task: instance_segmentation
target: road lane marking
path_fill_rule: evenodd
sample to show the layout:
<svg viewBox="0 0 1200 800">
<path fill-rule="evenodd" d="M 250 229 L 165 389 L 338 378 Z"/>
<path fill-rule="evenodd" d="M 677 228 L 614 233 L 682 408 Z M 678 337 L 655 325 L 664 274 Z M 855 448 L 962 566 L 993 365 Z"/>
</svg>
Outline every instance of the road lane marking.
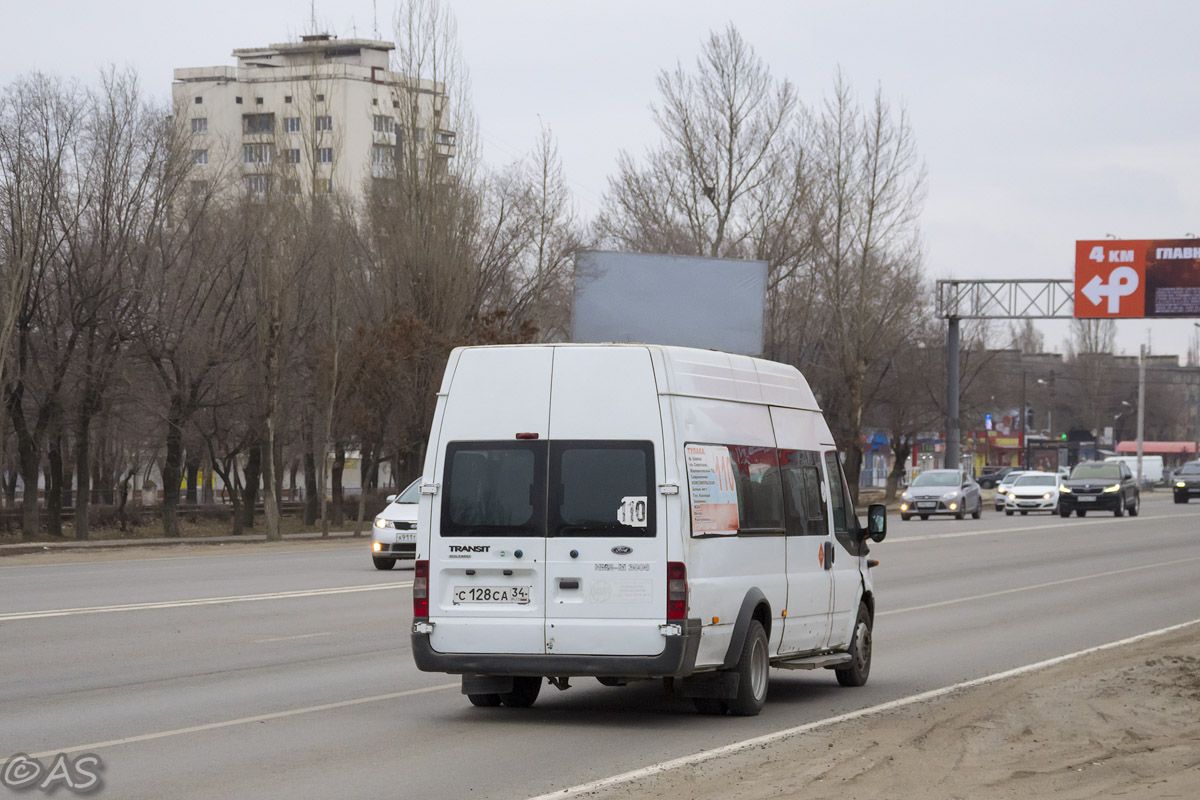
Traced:
<svg viewBox="0 0 1200 800">
<path fill-rule="evenodd" d="M 939 534 L 929 534 L 901 537 L 890 537 L 886 540 L 891 544 L 958 538 L 987 535 L 1001 533 L 1010 533 L 1014 534 L 1053 528 L 1062 530 L 1092 525 L 1127 524 L 1145 521 L 1162 521 L 1163 517 L 1148 517 L 1140 516 L 1128 519 L 1118 518 L 1072 522 L 1058 522 L 1035 526 L 1000 528 Z"/>
<path fill-rule="evenodd" d="M 385 590 L 412 587 L 412 582 L 399 582 L 395 583 L 372 584 L 322 589 L 267 593 L 261 594 L 203 598 L 187 600 L 59 609 L 0 614 L 0 622 L 103 613 L 198 606 L 285 599 Z"/>
<path fill-rule="evenodd" d="M 333 632 L 320 632 L 315 633 L 295 635 L 291 636 L 277 637 L 255 640 L 255 643 L 266 643 L 290 641 L 329 636 L 333 635 Z"/>
<path fill-rule="evenodd" d="M 147 563 L 166 561 L 228 557 L 268 556 L 275 559 L 285 556 L 328 552 L 342 550 L 356 550 L 368 540 L 363 538 L 345 542 L 314 540 L 325 546 L 290 550 L 254 552 L 250 553 L 220 552 L 190 555 L 149 555 L 136 558 L 88 560 L 39 564 L 0 565 L 0 570 L 59 567 L 100 566 L 111 564 Z M 118 547 L 94 547 L 44 549 L 35 552 L 15 555 L 6 555 L 0 549 L 0 560 L 28 555 L 58 554 L 66 553 L 108 552 Z M 188 541 L 184 539 L 177 544 L 120 546 L 120 549 L 174 547 L 180 544 L 187 545 Z M 193 546 L 221 547 L 222 543 L 193 543 Z M 253 541 L 249 542 L 229 542 L 235 547 L 242 544 L 263 544 L 264 542 Z M 41 543 L 33 542 L 29 546 L 36 546 Z"/>
<path fill-rule="evenodd" d="M 997 682 L 1037 671 L 1091 654 L 1139 642 L 1149 638 L 1175 632 L 1200 623 L 1197 619 L 1027 665 L 876 705 L 707 750 L 624 773 L 537 796 L 529 800 L 562 800 L 648 777 L 684 766 L 689 766 L 771 743 L 806 732 L 936 699 L 955 692 Z"/>
<path fill-rule="evenodd" d="M 923 610 L 1001 596 L 1051 587 L 1082 581 L 1156 568 L 1167 567 L 1200 560 L 1200 556 L 1170 560 L 1169 561 L 1080 576 L 1021 587 L 1013 588 L 904 608 L 877 612 L 876 616 L 885 616 Z"/>
<path fill-rule="evenodd" d="M 193 726 L 189 727 L 121 738 L 101 742 L 56 749 L 40 753 L 28 754 L 29 758 L 39 759 L 53 756 L 59 753 L 72 753 L 90 751 L 115 746 L 159 739 L 290 717 L 305 714 L 342 708 L 462 687 L 460 682 L 445 684 L 318 705 Z M 1 767 L 7 762 L 0 762 Z"/>
</svg>

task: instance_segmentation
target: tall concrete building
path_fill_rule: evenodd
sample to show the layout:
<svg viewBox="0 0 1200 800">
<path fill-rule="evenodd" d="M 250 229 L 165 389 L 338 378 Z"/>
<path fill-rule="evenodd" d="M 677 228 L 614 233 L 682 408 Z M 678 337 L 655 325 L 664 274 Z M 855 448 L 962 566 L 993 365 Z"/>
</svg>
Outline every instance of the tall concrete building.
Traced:
<svg viewBox="0 0 1200 800">
<path fill-rule="evenodd" d="M 323 194 L 335 191 L 359 199 L 371 180 L 392 177 L 408 158 L 416 162 L 410 166 L 424 170 L 426 163 L 454 157 L 455 133 L 442 127 L 446 93 L 440 85 L 411 78 L 389 70 L 390 42 L 362 39 L 339 39 L 324 34 L 301 37 L 299 42 L 233 50 L 238 65 L 175 69 L 172 90 L 176 119 L 190 137 L 193 188 L 234 187 L 255 194 L 270 191 Z"/>
</svg>

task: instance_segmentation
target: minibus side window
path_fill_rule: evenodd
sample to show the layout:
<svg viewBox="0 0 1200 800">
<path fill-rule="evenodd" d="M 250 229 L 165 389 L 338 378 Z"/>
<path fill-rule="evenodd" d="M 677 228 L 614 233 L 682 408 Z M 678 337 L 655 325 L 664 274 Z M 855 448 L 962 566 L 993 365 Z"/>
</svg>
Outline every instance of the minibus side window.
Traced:
<svg viewBox="0 0 1200 800">
<path fill-rule="evenodd" d="M 820 456 L 815 452 L 795 450 L 779 450 L 783 483 L 784 501 L 788 535 L 824 535 L 828 532 L 825 502 L 821 494 L 820 477 L 818 468 Z"/>
<path fill-rule="evenodd" d="M 447 445 L 445 470 L 443 479 L 445 496 L 442 506 L 441 536 L 543 536 L 545 528 L 545 496 L 546 442 L 514 441 L 510 442 L 455 442 Z"/>
<path fill-rule="evenodd" d="M 780 477 L 779 454 L 775 448 L 750 446 L 729 446 L 728 448 L 734 471 L 737 488 L 739 524 L 739 532 L 784 533 L 783 496 Z"/>
<path fill-rule="evenodd" d="M 859 554 L 860 544 L 857 538 L 858 521 L 848 492 L 837 452 L 830 451 L 825 453 L 826 469 L 829 481 L 831 509 L 835 536 L 847 551 L 855 555 Z"/>
</svg>

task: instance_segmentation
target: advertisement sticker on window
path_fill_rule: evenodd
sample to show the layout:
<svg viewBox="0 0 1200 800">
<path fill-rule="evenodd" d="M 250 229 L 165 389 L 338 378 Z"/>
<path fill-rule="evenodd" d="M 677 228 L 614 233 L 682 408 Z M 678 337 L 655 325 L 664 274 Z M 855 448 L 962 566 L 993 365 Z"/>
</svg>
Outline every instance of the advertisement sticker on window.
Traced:
<svg viewBox="0 0 1200 800">
<path fill-rule="evenodd" d="M 727 447 L 720 445 L 686 445 L 686 459 L 692 515 L 692 534 L 732 534 L 737 533 L 739 525 L 737 492 L 733 465 Z"/>
</svg>

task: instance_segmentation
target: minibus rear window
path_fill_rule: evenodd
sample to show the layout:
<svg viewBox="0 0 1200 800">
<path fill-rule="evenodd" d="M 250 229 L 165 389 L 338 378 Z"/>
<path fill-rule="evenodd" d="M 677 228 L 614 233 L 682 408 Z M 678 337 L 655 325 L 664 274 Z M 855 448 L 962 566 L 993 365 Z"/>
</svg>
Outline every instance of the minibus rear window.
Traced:
<svg viewBox="0 0 1200 800">
<path fill-rule="evenodd" d="M 653 445 L 648 441 L 555 441 L 551 442 L 549 536 L 652 537 L 656 536 Z"/>
<path fill-rule="evenodd" d="M 442 504 L 441 536 L 542 536 L 545 528 L 546 442 L 523 440 L 508 442 L 458 442 L 447 445 L 444 479 L 445 500 Z"/>
</svg>

